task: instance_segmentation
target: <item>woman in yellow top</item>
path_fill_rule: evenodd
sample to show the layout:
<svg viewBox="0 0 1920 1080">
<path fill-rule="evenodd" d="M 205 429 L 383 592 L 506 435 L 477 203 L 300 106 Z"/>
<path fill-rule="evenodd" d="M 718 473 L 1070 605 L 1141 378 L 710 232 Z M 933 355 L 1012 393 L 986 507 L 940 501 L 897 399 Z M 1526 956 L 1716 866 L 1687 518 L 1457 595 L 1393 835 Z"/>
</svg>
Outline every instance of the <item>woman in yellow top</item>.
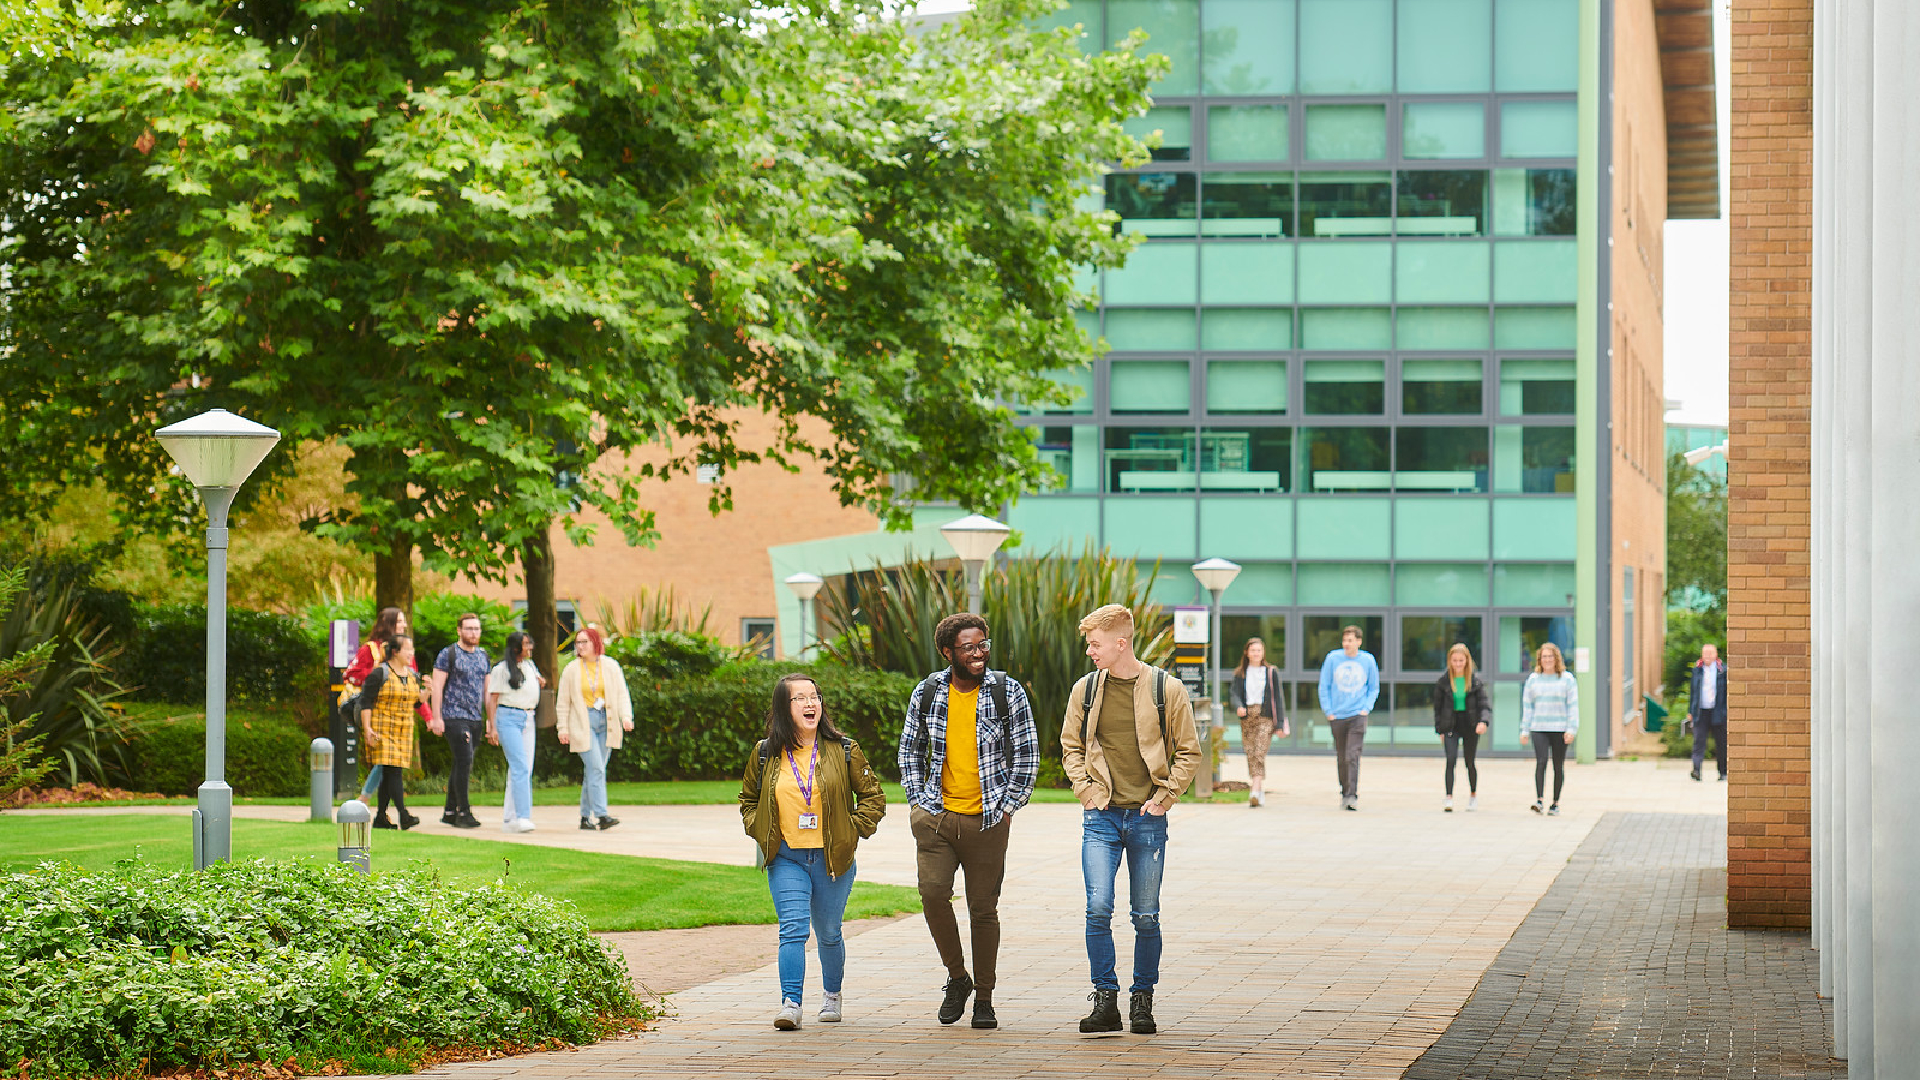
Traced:
<svg viewBox="0 0 1920 1080">
<path fill-rule="evenodd" d="M 604 636 L 598 627 L 588 627 L 575 634 L 575 657 L 561 673 L 556 700 L 558 741 L 582 758 L 583 776 L 580 803 L 581 830 L 608 829 L 620 823 L 607 812 L 606 772 L 610 754 L 622 746 L 622 733 L 633 730 L 634 724 L 630 694 L 618 663 L 605 656 Z"/>
<path fill-rule="evenodd" d="M 404 777 L 413 757 L 416 708 L 425 698 L 425 688 L 414 667 L 414 648 L 411 638 L 395 634 L 386 647 L 383 662 L 369 671 L 359 695 L 362 729 L 365 735 L 370 763 L 381 767 L 378 812 L 373 823 L 374 828 L 393 829 L 397 827 L 386 817 L 389 802 L 397 807 L 400 829 L 412 829 L 420 820 L 408 812 L 404 800 Z"/>
<path fill-rule="evenodd" d="M 829 723 L 817 684 L 808 676 L 790 673 L 775 685 L 764 739 L 746 763 L 739 802 L 745 829 L 761 846 L 779 925 L 778 964 L 782 1001 L 773 1026 L 784 1031 L 800 1027 L 806 944 L 810 929 L 816 933 L 824 993 L 820 1021 L 839 1022 L 846 951 L 840 926 L 856 872 L 854 853 L 859 840 L 873 835 L 885 811 L 884 794 L 861 749 Z"/>
</svg>

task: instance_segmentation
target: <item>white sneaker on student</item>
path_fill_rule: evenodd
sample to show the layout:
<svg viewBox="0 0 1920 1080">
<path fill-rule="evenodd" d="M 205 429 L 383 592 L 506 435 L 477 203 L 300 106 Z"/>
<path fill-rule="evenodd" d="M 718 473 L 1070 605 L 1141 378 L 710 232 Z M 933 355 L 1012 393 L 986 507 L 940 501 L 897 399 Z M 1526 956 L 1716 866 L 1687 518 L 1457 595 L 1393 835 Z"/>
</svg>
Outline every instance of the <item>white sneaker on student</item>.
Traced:
<svg viewBox="0 0 1920 1080">
<path fill-rule="evenodd" d="M 796 1030 L 800 1028 L 802 1019 L 801 1006 L 798 1002 L 788 999 L 783 1001 L 782 1006 L 774 1020 L 774 1027 L 779 1030 Z"/>
<path fill-rule="evenodd" d="M 1453 798 L 1450 794 L 1444 797 L 1443 808 L 1443 812 L 1453 812 Z"/>
<path fill-rule="evenodd" d="M 519 818 L 514 821 L 511 826 L 506 827 L 506 831 L 513 833 L 526 833 L 535 831 L 536 827 L 533 821 L 527 818 Z"/>
<path fill-rule="evenodd" d="M 1466 808 L 1467 811 L 1473 811 L 1477 810 L 1477 796 L 1470 796 Z"/>
<path fill-rule="evenodd" d="M 842 996 L 840 992 L 823 992 L 823 1003 L 817 1018 L 821 1023 L 837 1023 L 842 1021 Z"/>
</svg>

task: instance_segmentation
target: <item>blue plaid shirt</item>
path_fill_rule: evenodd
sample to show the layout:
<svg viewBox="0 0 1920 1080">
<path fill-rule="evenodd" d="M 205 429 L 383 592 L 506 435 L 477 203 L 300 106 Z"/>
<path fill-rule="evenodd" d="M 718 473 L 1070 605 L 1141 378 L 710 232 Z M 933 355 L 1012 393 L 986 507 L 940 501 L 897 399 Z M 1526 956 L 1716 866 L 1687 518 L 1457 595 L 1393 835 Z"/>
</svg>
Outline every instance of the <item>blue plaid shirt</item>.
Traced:
<svg viewBox="0 0 1920 1080">
<path fill-rule="evenodd" d="M 1023 686 L 1002 672 L 989 670 L 983 678 L 976 714 L 983 807 L 982 829 L 994 827 L 1002 817 L 1026 805 L 1036 784 L 1040 758 L 1037 731 Z M 899 745 L 899 773 L 909 804 L 935 814 L 945 810 L 940 779 L 945 759 L 950 668 L 928 676 L 916 688 L 908 706 Z M 1003 681 L 1009 716 L 1004 725 L 998 715 L 993 686 Z"/>
</svg>

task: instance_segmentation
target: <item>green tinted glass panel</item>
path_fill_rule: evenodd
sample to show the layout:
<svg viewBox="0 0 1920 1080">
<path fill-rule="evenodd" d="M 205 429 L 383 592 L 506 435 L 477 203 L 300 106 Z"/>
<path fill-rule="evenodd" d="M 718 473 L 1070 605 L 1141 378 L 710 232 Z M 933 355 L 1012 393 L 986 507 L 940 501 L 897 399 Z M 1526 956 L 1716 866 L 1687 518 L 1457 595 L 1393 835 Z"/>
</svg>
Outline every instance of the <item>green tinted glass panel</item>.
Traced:
<svg viewBox="0 0 1920 1080">
<path fill-rule="evenodd" d="M 1198 442 L 1199 482 L 1201 491 L 1228 494 L 1280 493 L 1287 490 L 1290 476 L 1292 431 L 1287 428 L 1213 428 L 1202 430 Z"/>
<path fill-rule="evenodd" d="M 1573 101 L 1557 102 L 1507 102 L 1501 106 L 1501 157 L 1506 158 L 1571 158 L 1577 156 L 1577 108 Z"/>
<path fill-rule="evenodd" d="M 1402 413 L 1406 415 L 1477 415 L 1482 412 L 1483 384 L 1480 359 L 1447 360 L 1407 359 L 1402 362 Z M 1399 316 L 1404 324 L 1407 312 L 1404 308 Z"/>
<path fill-rule="evenodd" d="M 1574 494 L 1577 485 L 1575 428 L 1570 426 L 1528 427 L 1521 428 L 1520 462 L 1523 492 L 1539 494 Z"/>
<path fill-rule="evenodd" d="M 1103 501 L 1104 541 L 1115 555 L 1169 559 L 1192 559 L 1196 544 L 1197 509 L 1194 498 L 1144 497 L 1110 497 Z M 1163 566 L 1161 575 L 1171 578 L 1167 567 Z"/>
<path fill-rule="evenodd" d="M 1322 237 L 1387 236 L 1392 230 L 1392 178 L 1386 172 L 1307 172 L 1300 175 L 1298 205 L 1299 235 Z"/>
<path fill-rule="evenodd" d="M 1214 162 L 1285 162 L 1289 157 L 1288 107 L 1284 105 L 1248 105 L 1244 106 L 1214 106 L 1207 109 L 1208 123 L 1207 158 Z"/>
<path fill-rule="evenodd" d="M 1437 673 L 1445 669 L 1447 653 L 1454 643 L 1465 644 L 1478 666 L 1485 660 L 1482 648 L 1482 618 L 1478 616 L 1420 615 L 1402 617 L 1401 622 L 1401 668 L 1403 672 L 1424 671 Z"/>
<path fill-rule="evenodd" d="M 1572 303 L 1578 298 L 1578 268 L 1577 241 L 1570 238 L 1565 240 L 1544 240 L 1496 243 L 1494 257 L 1494 300 L 1499 303 Z"/>
<path fill-rule="evenodd" d="M 1204 93 L 1212 96 L 1291 94 L 1294 88 L 1294 62 L 1295 6 L 1293 0 L 1201 0 L 1205 31 L 1202 43 Z"/>
<path fill-rule="evenodd" d="M 1052 491 L 1095 492 L 1099 491 L 1100 471 L 1099 429 L 1091 425 L 1029 427 L 1040 454 L 1058 476 Z"/>
<path fill-rule="evenodd" d="M 1308 360 L 1304 368 L 1304 407 L 1306 412 L 1319 415 L 1379 415 L 1385 413 L 1384 360 Z"/>
<path fill-rule="evenodd" d="M 1304 493 L 1339 492 L 1387 492 L 1391 486 L 1389 429 L 1373 427 L 1317 427 L 1299 429 L 1301 476 L 1298 490 Z M 1383 552 L 1388 537 L 1378 538 Z M 1302 545 L 1307 543 L 1303 532 Z"/>
<path fill-rule="evenodd" d="M 1254 237 L 1282 237 L 1292 235 L 1294 180 L 1292 172 L 1233 172 L 1205 174 L 1202 186 L 1202 233 L 1211 236 Z"/>
<path fill-rule="evenodd" d="M 1488 311 L 1483 307 L 1441 308 L 1414 308 L 1402 307 L 1397 310 L 1395 318 L 1396 347 L 1402 350 L 1483 350 L 1488 347 L 1490 335 Z"/>
<path fill-rule="evenodd" d="M 1490 251 L 1488 245 L 1483 242 L 1410 242 L 1398 244 L 1396 272 L 1396 299 L 1401 303 L 1484 303 L 1488 300 Z"/>
<path fill-rule="evenodd" d="M 1145 30 L 1149 36 L 1144 52 L 1165 54 L 1172 62 L 1171 71 L 1153 86 L 1156 95 L 1177 96 L 1196 94 L 1198 90 L 1199 0 L 1108 0 L 1108 39 L 1118 42 L 1135 28 Z"/>
<path fill-rule="evenodd" d="M 1300 0 L 1301 49 L 1300 54 L 1301 93 L 1309 94 L 1366 94 L 1392 91 L 1392 0 Z"/>
<path fill-rule="evenodd" d="M 1480 103 L 1428 102 L 1403 105 L 1402 154 L 1408 159 L 1477 159 L 1485 156 L 1485 109 Z"/>
<path fill-rule="evenodd" d="M 1156 559 L 1144 559 L 1136 563 L 1137 580 L 1148 589 L 1148 595 L 1151 601 L 1165 608 L 1203 604 L 1207 600 L 1200 592 L 1197 581 L 1185 567 Z"/>
<path fill-rule="evenodd" d="M 1496 0 L 1495 33 L 1495 89 L 1500 92 L 1572 92 L 1578 89 L 1579 40 L 1579 0 Z"/>
<path fill-rule="evenodd" d="M 1208 304 L 1254 304 L 1291 303 L 1294 299 L 1294 252 L 1291 244 L 1238 242 L 1234 243 L 1208 243 L 1201 247 L 1201 301 Z"/>
<path fill-rule="evenodd" d="M 1543 308 L 1500 308 L 1495 311 L 1495 348 L 1502 350 L 1535 349 L 1574 349 L 1576 344 L 1575 308 L 1571 307 L 1547 307 Z"/>
<path fill-rule="evenodd" d="M 1571 560 L 1576 557 L 1577 537 L 1577 511 L 1575 498 L 1494 499 L 1494 559 Z"/>
<path fill-rule="evenodd" d="M 1577 231 L 1577 171 L 1570 169 L 1493 169 L 1493 207 L 1495 235 L 1508 236 L 1536 235 L 1573 236 Z"/>
<path fill-rule="evenodd" d="M 1245 361 L 1209 361 L 1207 371 L 1207 408 L 1211 414 L 1281 414 L 1286 411 L 1288 382 L 1286 360 L 1249 360 Z"/>
<path fill-rule="evenodd" d="M 1241 605 L 1286 605 L 1292 603 L 1292 565 L 1287 563 L 1242 563 L 1242 570 L 1233 583 L 1234 603 Z M 1222 657 L 1231 657 L 1244 642 L 1228 642 L 1222 644 Z"/>
<path fill-rule="evenodd" d="M 1108 304 L 1192 304 L 1197 297 L 1198 245 L 1191 243 L 1146 243 L 1135 249 L 1129 256 L 1123 269 L 1107 271 L 1103 299 Z"/>
<path fill-rule="evenodd" d="M 1305 158 L 1310 161 L 1371 161 L 1386 158 L 1386 106 L 1365 104 L 1339 105 L 1310 105 L 1306 107 L 1305 136 Z"/>
<path fill-rule="evenodd" d="M 1501 362 L 1500 383 L 1500 410 L 1502 415 L 1571 415 L 1577 411 L 1576 384 L 1576 362 L 1572 359 L 1506 359 Z"/>
<path fill-rule="evenodd" d="M 1486 232 L 1487 173 L 1479 170 L 1407 170 L 1399 174 L 1396 230 L 1400 236 L 1479 236 Z"/>
<path fill-rule="evenodd" d="M 1304 244 L 1299 252 L 1300 298 L 1302 302 L 1327 304 L 1386 303 L 1391 297 L 1393 249 L 1389 243 L 1356 242 L 1333 244 Z"/>
<path fill-rule="evenodd" d="M 1101 335 L 1099 312 L 1076 308 L 1073 312 L 1073 318 L 1076 325 L 1090 340 L 1098 340 Z"/>
<path fill-rule="evenodd" d="M 1106 177 L 1106 206 L 1122 218 L 1126 229 L 1150 235 L 1193 235 L 1196 230 L 1198 209 L 1198 179 L 1191 173 L 1154 172 L 1111 174 Z"/>
<path fill-rule="evenodd" d="M 1195 432 L 1189 427 L 1146 427 L 1128 428 L 1110 427 L 1105 430 L 1105 451 L 1108 491 L 1118 493 L 1191 492 L 1197 488 L 1196 464 L 1198 444 Z"/>
<path fill-rule="evenodd" d="M 1201 546 L 1210 553 L 1237 561 L 1244 558 L 1274 559 L 1292 557 L 1293 505 L 1292 500 L 1269 498 L 1232 499 L 1211 498 L 1201 500 Z"/>
<path fill-rule="evenodd" d="M 1192 159 L 1193 127 L 1191 109 L 1184 106 L 1150 108 L 1144 116 L 1129 118 L 1121 124 L 1126 133 L 1145 142 L 1158 142 L 1151 152 L 1154 161 L 1187 161 Z"/>
<path fill-rule="evenodd" d="M 1099 500 L 1091 498 L 1023 498 L 1009 510 L 1008 524 L 1023 534 L 1022 554 L 1037 554 L 1052 551 L 1082 551 L 1089 541 L 1097 542 L 1099 530 Z"/>
<path fill-rule="evenodd" d="M 1395 505 L 1395 558 L 1400 560 L 1463 559 L 1486 560 L 1490 549 L 1489 507 L 1485 500 L 1452 496 L 1436 498 L 1399 498 Z"/>
<path fill-rule="evenodd" d="M 1291 348 L 1292 309 L 1250 309 L 1212 308 L 1203 311 L 1201 349 L 1211 351 L 1283 351 Z"/>
<path fill-rule="evenodd" d="M 1576 567 L 1572 564 L 1502 564 L 1494 568 L 1494 604 L 1504 607 L 1564 607 L 1570 604 L 1568 597 L 1576 593 Z"/>
<path fill-rule="evenodd" d="M 1490 89 L 1492 40 L 1491 0 L 1398 0 L 1399 22 L 1397 42 L 1398 62 L 1398 92 L 1403 93 L 1483 93 Z"/>
<path fill-rule="evenodd" d="M 1111 348 L 1117 351 L 1191 351 L 1197 347 L 1197 331 L 1194 312 L 1190 309 L 1108 308 L 1105 316 L 1106 338 Z"/>
<path fill-rule="evenodd" d="M 1109 366 L 1109 409 L 1115 413 L 1152 414 L 1185 413 L 1190 409 L 1191 393 L 1188 362 L 1183 360 L 1113 360 Z"/>
<path fill-rule="evenodd" d="M 1384 308 L 1325 308 L 1321 309 L 1303 309 L 1300 314 L 1301 347 L 1308 350 L 1321 351 L 1357 351 L 1389 348 L 1392 322 L 1389 311 Z"/>
<path fill-rule="evenodd" d="M 1388 603 L 1389 574 L 1387 565 L 1367 563 L 1306 563 L 1298 566 L 1297 603 L 1306 606 L 1358 605 L 1384 605 Z M 1317 670 L 1319 663 L 1316 659 L 1311 667 Z M 1339 648 L 1337 636 L 1332 647 Z"/>
<path fill-rule="evenodd" d="M 1103 40 L 1102 29 L 1102 3 L 1098 0 L 1067 0 L 1066 6 L 1036 20 L 1036 25 L 1044 29 L 1055 29 L 1080 25 L 1083 36 L 1091 36 L 1097 52 L 1097 43 Z M 1081 48 L 1086 48 L 1089 43 L 1083 40 Z"/>
<path fill-rule="evenodd" d="M 1016 411 L 1023 415 L 1057 415 L 1084 414 L 1092 412 L 1092 391 L 1093 373 L 1089 367 L 1048 372 L 1048 377 L 1072 395 L 1072 402 L 1065 405 L 1049 402 L 1021 403 L 1016 406 Z"/>
<path fill-rule="evenodd" d="M 1395 434 L 1395 488 L 1402 491 L 1425 492 L 1484 492 L 1488 490 L 1490 457 L 1488 431 L 1483 427 L 1400 427 Z"/>
</svg>

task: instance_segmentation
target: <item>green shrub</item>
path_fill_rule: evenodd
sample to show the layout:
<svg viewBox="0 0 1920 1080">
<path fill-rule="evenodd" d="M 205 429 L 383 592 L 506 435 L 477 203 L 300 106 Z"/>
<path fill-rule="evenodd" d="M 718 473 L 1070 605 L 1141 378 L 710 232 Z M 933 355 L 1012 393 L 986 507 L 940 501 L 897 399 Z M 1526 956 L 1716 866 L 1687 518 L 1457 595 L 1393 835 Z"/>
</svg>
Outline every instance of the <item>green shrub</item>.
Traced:
<svg viewBox="0 0 1920 1080">
<path fill-rule="evenodd" d="M 498 885 L 469 890 L 444 887 L 426 871 L 362 876 L 338 864 L 252 862 L 170 874 L 130 863 L 101 874 L 53 865 L 0 878 L 0 1058 L 25 1075 L 143 1075 L 163 1069 L 348 1056 L 397 1046 L 417 1058 L 436 1047 L 526 1046 L 549 1040 L 588 1042 L 647 1015 L 618 956 L 595 940 L 572 905 Z"/>
<path fill-rule="evenodd" d="M 322 648 L 298 619 L 271 613 L 229 609 L 227 636 L 228 693 L 231 700 L 280 702 L 321 695 L 325 674 Z M 118 666 L 121 683 L 143 700 L 202 704 L 206 691 L 206 608 L 201 604 L 139 606 L 135 631 Z"/>
<path fill-rule="evenodd" d="M 87 613 L 83 587 L 57 574 L 45 573 L 32 564 L 17 564 L 8 572 L 12 584 L 0 606 L 0 661 L 18 662 L 27 656 L 39 657 L 24 678 L 13 680 L 0 694 L 0 714 L 8 718 L 13 745 L 33 741 L 40 762 L 52 764 L 52 775 L 68 786 L 84 781 L 104 783 L 117 779 L 123 764 L 119 756 L 122 731 L 106 704 L 120 694 L 109 667 L 117 650 L 102 622 Z"/>
<path fill-rule="evenodd" d="M 628 679 L 683 679 L 707 676 L 735 657 L 739 650 L 730 648 L 711 636 L 700 633 L 667 630 L 663 631 L 644 631 L 614 638 L 608 642 L 608 655 L 619 663 Z"/>
<path fill-rule="evenodd" d="M 261 798 L 294 798 L 309 792 L 308 735 L 291 721 L 244 712 L 228 714 L 225 777 L 237 796 Z M 169 716 L 161 713 L 133 720 L 125 753 L 129 782 L 138 790 L 173 795 L 192 795 L 203 781 L 206 727 L 203 713 Z"/>
<path fill-rule="evenodd" d="M 460 615 L 471 612 L 480 616 L 482 624 L 481 644 L 497 661 L 503 653 L 506 635 L 513 630 L 514 613 L 507 606 L 472 594 L 446 593 L 424 593 L 416 597 L 411 626 L 421 669 L 429 670 L 440 650 L 458 641 L 457 622 Z M 372 629 L 377 613 L 373 597 L 363 596 L 350 599 L 318 602 L 308 606 L 298 618 L 319 649 L 324 645 L 331 620 L 350 619 L 360 621 L 363 635 Z"/>
</svg>

